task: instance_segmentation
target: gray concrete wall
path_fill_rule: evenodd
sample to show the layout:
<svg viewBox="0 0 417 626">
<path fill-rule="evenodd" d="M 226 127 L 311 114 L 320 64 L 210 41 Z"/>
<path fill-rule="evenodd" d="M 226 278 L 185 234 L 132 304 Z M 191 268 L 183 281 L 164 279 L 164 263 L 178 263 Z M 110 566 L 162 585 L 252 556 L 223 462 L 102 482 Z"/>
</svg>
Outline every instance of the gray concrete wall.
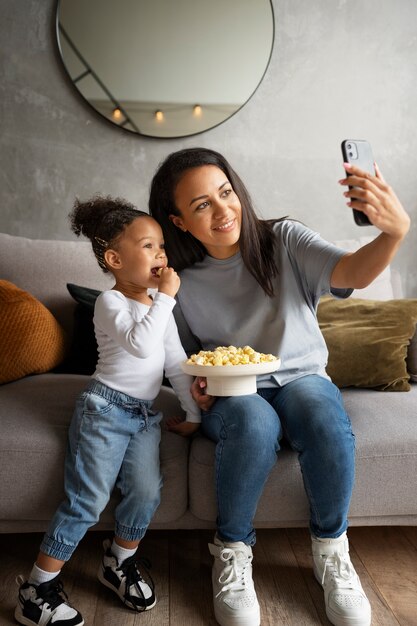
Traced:
<svg viewBox="0 0 417 626">
<path fill-rule="evenodd" d="M 343 138 L 367 138 L 372 143 L 376 160 L 412 217 L 413 227 L 393 265 L 401 272 L 406 296 L 417 297 L 417 177 L 417 2 L 409 0 L 273 0 L 276 23 L 276 39 L 272 58 L 266 77 L 249 103 L 227 122 L 200 135 L 178 140 L 146 139 L 120 130 L 96 115 L 72 88 L 61 66 L 54 40 L 54 0 L 0 0 L 1 105 L 0 170 L 0 231 L 29 237 L 72 239 L 66 218 L 75 196 L 85 198 L 96 192 L 123 196 L 146 209 L 150 179 L 156 167 L 168 152 L 187 146 L 201 145 L 224 152 L 245 181 L 262 217 L 292 215 L 331 240 L 375 233 L 374 228 L 356 228 L 337 181 L 343 173 L 339 145 Z"/>
</svg>

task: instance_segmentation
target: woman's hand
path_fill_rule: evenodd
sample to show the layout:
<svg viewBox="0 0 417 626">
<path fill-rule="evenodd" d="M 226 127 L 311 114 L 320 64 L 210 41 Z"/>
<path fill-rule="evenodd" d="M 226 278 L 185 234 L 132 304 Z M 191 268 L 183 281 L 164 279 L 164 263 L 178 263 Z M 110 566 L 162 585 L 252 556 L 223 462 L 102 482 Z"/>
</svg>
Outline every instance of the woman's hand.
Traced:
<svg viewBox="0 0 417 626">
<path fill-rule="evenodd" d="M 372 224 L 382 231 L 376 238 L 353 253 L 347 253 L 337 263 L 332 273 L 330 285 L 334 288 L 345 288 L 362 289 L 369 285 L 384 269 L 391 262 L 410 227 L 410 219 L 393 190 L 385 181 L 377 166 L 375 176 L 349 164 L 345 164 L 345 168 L 351 175 L 338 182 L 343 185 L 355 186 L 343 194 L 350 199 L 348 206 L 366 214 Z"/>
<path fill-rule="evenodd" d="M 213 396 L 207 394 L 205 390 L 207 385 L 206 378 L 204 377 L 196 377 L 192 384 L 191 389 L 191 393 L 193 398 L 201 410 L 208 411 L 214 403 L 216 398 Z"/>
<path fill-rule="evenodd" d="M 352 186 L 343 195 L 350 199 L 348 206 L 366 214 L 370 222 L 380 230 L 395 239 L 401 241 L 407 233 L 410 227 L 410 219 L 393 190 L 385 181 L 377 165 L 375 164 L 376 175 L 368 173 L 356 166 L 344 163 L 345 169 L 351 175 L 339 181 L 340 185 Z"/>
<path fill-rule="evenodd" d="M 165 425 L 166 429 L 170 431 L 185 437 L 189 436 L 195 433 L 200 427 L 200 423 L 188 422 L 184 420 L 184 417 L 180 416 L 172 416 L 166 420 Z"/>
</svg>

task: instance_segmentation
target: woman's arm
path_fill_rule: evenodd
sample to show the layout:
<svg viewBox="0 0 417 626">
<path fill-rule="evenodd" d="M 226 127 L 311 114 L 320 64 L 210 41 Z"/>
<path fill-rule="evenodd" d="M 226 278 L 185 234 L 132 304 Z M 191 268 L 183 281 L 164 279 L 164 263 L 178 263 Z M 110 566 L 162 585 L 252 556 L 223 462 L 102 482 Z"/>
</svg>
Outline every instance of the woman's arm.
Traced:
<svg viewBox="0 0 417 626">
<path fill-rule="evenodd" d="M 392 260 L 400 246 L 410 227 L 410 219 L 393 190 L 385 181 L 377 166 L 375 176 L 356 167 L 345 164 L 345 168 L 351 175 L 341 180 L 339 184 L 354 186 L 343 194 L 350 199 L 348 206 L 365 213 L 373 225 L 383 232 L 374 240 L 353 253 L 347 254 L 340 259 L 334 268 L 331 279 L 331 286 L 335 288 L 348 288 L 361 289 L 369 285 L 384 269 Z"/>
</svg>

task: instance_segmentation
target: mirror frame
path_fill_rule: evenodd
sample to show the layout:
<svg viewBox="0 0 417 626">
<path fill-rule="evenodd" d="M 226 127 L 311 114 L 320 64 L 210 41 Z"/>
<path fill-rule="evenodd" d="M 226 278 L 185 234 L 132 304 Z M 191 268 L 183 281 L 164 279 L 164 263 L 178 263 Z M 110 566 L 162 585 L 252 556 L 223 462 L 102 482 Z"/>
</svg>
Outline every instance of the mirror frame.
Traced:
<svg viewBox="0 0 417 626">
<path fill-rule="evenodd" d="M 59 17 L 60 13 L 60 8 L 62 0 L 56 0 L 55 9 L 55 41 L 60 61 L 67 77 L 73 88 L 78 94 L 82 101 L 86 103 L 89 109 L 93 111 L 97 115 L 98 119 L 103 119 L 112 126 L 120 129 L 130 134 L 151 139 L 167 140 L 191 137 L 198 135 L 218 127 L 234 117 L 250 100 L 257 91 L 265 76 L 269 67 L 274 49 L 275 39 L 275 14 L 272 0 L 269 0 L 272 22 L 272 40 L 269 55 L 265 65 L 265 69 L 255 87 L 244 102 L 234 111 L 221 121 L 198 131 L 186 134 L 171 135 L 167 136 L 153 135 L 130 129 L 110 119 L 96 109 L 77 87 L 70 74 L 64 59 L 61 44 L 61 37 Z M 97 76 L 95 78 L 114 105 L 122 111 L 127 121 L 131 119 L 129 116 Z M 134 122 L 130 122 L 134 126 Z"/>
</svg>

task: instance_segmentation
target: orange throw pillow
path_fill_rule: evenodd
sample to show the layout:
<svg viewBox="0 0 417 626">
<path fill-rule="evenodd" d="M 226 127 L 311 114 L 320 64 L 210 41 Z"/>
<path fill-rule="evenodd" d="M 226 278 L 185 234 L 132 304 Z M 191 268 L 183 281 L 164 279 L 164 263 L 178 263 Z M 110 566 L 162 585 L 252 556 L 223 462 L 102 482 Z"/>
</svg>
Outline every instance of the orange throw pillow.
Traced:
<svg viewBox="0 0 417 626">
<path fill-rule="evenodd" d="M 45 372 L 57 366 L 64 358 L 66 345 L 64 331 L 48 309 L 32 295 L 24 291 L 8 281 L 0 280 L 0 383 L 5 383 L 19 379 L 30 374 L 36 374 Z"/>
</svg>

